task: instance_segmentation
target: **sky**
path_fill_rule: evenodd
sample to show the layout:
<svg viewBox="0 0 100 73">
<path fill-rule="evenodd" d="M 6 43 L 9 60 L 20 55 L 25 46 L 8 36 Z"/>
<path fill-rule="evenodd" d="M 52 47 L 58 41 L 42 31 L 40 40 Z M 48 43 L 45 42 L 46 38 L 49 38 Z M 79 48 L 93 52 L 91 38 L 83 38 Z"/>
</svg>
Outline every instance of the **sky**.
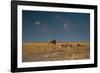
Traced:
<svg viewBox="0 0 100 73">
<path fill-rule="evenodd" d="M 76 13 L 72 12 L 74 13 L 68 12 L 55 12 L 39 11 L 31 11 L 23 10 L 22 13 L 22 38 L 23 42 L 45 42 L 49 40 L 50 39 L 54 39 L 60 41 L 71 41 L 75 42 L 80 41 L 89 41 L 90 39 L 90 14 L 86 13 Z"/>
</svg>

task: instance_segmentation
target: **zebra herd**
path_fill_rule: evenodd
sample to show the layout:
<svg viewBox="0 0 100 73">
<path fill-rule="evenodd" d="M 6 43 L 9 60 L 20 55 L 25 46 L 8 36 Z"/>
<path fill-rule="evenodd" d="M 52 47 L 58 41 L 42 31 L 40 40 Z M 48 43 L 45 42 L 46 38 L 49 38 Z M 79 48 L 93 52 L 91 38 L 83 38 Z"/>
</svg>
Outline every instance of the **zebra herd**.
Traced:
<svg viewBox="0 0 100 73">
<path fill-rule="evenodd" d="M 71 48 L 75 47 L 88 48 L 89 46 L 85 44 L 84 46 L 84 44 L 76 43 L 72 44 L 74 43 L 65 42 L 67 43 L 61 44 L 58 46 L 61 48 L 65 48 L 70 47 Z M 52 40 L 48 40 L 48 45 L 52 47 L 52 46 L 56 46 L 57 42 L 55 39 L 50 39 Z"/>
</svg>

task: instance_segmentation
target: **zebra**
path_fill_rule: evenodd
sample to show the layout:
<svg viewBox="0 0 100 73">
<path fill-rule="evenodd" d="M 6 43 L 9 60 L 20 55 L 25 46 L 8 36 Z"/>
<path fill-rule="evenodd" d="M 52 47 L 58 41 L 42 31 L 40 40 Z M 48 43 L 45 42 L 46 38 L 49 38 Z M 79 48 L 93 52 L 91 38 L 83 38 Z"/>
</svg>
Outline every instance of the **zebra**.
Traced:
<svg viewBox="0 0 100 73">
<path fill-rule="evenodd" d="M 48 40 L 48 45 L 52 46 L 56 45 L 56 40 L 54 39 L 50 39 L 52 40 Z"/>
</svg>

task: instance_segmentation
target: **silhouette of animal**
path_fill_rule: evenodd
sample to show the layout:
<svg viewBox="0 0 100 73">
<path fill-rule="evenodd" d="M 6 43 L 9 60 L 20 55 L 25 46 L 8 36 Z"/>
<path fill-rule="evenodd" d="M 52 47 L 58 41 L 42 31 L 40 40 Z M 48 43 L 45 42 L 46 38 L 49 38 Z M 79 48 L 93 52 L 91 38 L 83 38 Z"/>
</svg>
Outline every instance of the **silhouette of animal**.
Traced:
<svg viewBox="0 0 100 73">
<path fill-rule="evenodd" d="M 54 39 L 50 39 L 52 40 L 48 40 L 48 44 L 49 46 L 53 46 L 56 45 L 56 40 Z"/>
</svg>

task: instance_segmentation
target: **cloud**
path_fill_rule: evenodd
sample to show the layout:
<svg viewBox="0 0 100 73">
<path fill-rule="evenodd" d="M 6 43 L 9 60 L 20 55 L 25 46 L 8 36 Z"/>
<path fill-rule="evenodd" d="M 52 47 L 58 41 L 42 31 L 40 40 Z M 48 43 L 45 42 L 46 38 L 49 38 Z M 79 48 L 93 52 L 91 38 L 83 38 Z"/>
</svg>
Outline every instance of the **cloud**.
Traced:
<svg viewBox="0 0 100 73">
<path fill-rule="evenodd" d="M 44 23 L 39 21 L 34 21 L 36 22 L 33 22 L 36 26 L 41 28 L 42 29 L 48 29 L 49 28 L 47 24 Z"/>
<path fill-rule="evenodd" d="M 69 25 L 71 25 L 69 21 L 66 20 L 62 25 L 62 27 L 66 29 L 66 28 L 69 29 L 70 29 L 71 26 Z"/>
<path fill-rule="evenodd" d="M 66 17 L 58 15 L 54 16 L 54 18 L 55 18 L 60 22 L 62 23 L 62 27 L 65 28 L 70 29 L 70 21 L 67 20 Z"/>
<path fill-rule="evenodd" d="M 39 21 L 35 21 L 36 26 L 37 25 L 40 25 L 41 22 Z"/>
<path fill-rule="evenodd" d="M 70 26 L 67 24 L 63 24 L 64 29 L 65 28 L 68 28 Z"/>
<path fill-rule="evenodd" d="M 54 16 L 54 18 L 60 18 L 62 16 L 57 15 L 59 16 L 55 15 L 57 16 Z"/>
</svg>

